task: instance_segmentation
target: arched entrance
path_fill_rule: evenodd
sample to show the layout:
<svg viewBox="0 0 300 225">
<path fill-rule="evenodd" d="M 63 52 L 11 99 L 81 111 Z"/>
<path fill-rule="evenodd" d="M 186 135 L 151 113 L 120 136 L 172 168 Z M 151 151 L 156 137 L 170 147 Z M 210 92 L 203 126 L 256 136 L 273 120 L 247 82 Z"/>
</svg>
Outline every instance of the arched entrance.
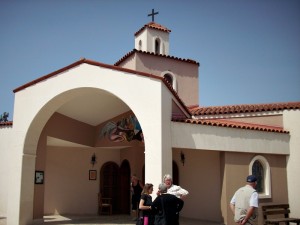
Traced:
<svg viewBox="0 0 300 225">
<path fill-rule="evenodd" d="M 151 91 L 152 82 L 149 82 L 150 86 L 145 85 L 147 91 L 142 90 L 138 97 L 134 94 L 128 96 L 128 88 L 133 89 L 142 79 L 135 75 L 134 80 L 125 88 L 114 89 L 115 85 L 110 85 L 112 74 L 116 75 L 116 79 L 122 81 L 124 73 L 88 64 L 81 67 L 75 67 L 60 74 L 49 82 L 43 83 L 42 87 L 35 85 L 30 95 L 33 99 L 38 99 L 38 101 L 22 101 L 18 100 L 16 106 L 21 107 L 20 102 L 25 105 L 30 105 L 30 107 L 16 113 L 16 118 L 27 118 L 20 124 L 17 119 L 14 125 L 20 132 L 20 137 L 13 152 L 20 152 L 23 145 L 23 162 L 19 182 L 13 187 L 10 195 L 21 194 L 12 200 L 17 207 L 9 207 L 9 213 L 19 215 L 19 218 L 8 220 L 13 221 L 31 221 L 34 213 L 35 218 L 42 218 L 44 213 L 52 213 L 52 208 L 56 209 L 58 202 L 62 212 L 71 213 L 81 213 L 80 208 L 68 203 L 59 199 L 58 193 L 54 202 L 51 193 L 45 193 L 51 188 L 45 188 L 49 183 L 49 167 L 47 167 L 47 182 L 42 186 L 34 185 L 27 180 L 33 180 L 34 170 L 46 171 L 46 164 L 52 166 L 51 178 L 63 180 L 59 184 L 63 186 L 77 186 L 78 193 L 83 193 L 84 186 L 64 182 L 66 177 L 79 183 L 79 180 L 70 178 L 78 174 L 77 168 L 82 175 L 80 182 L 88 182 L 89 190 L 93 189 L 93 192 L 86 191 L 88 197 L 82 198 L 80 194 L 75 196 L 77 202 L 84 202 L 90 207 L 83 207 L 86 212 L 96 211 L 96 193 L 99 185 L 103 197 L 111 197 L 113 201 L 113 212 L 121 212 L 121 207 L 119 202 L 120 192 L 120 172 L 118 164 L 111 161 L 106 163 L 100 171 L 100 184 L 96 181 L 91 180 L 86 176 L 89 168 L 88 160 L 91 154 L 83 158 L 81 154 L 87 154 L 86 150 L 78 154 L 68 153 L 57 148 L 65 149 L 91 147 L 95 146 L 94 132 L 96 127 L 102 122 L 133 110 L 137 117 L 148 127 L 146 136 L 150 138 L 147 147 L 159 151 L 161 147 L 154 140 L 155 136 L 152 131 L 152 123 L 149 127 L 143 108 L 135 102 L 154 100 L 149 96 L 148 87 Z M 69 167 L 67 171 L 64 166 L 58 171 L 55 162 L 63 163 L 68 160 L 70 155 L 76 158 L 76 164 L 67 163 Z M 53 162 L 50 161 L 46 152 L 50 146 L 59 150 L 53 151 Z M 51 87 L 56 86 L 55 92 L 43 94 L 49 83 Z M 160 115 L 156 109 L 152 111 L 154 116 Z M 60 78 L 64 78 L 68 85 L 63 85 Z M 162 124 L 158 121 L 153 121 L 158 128 Z M 63 154 L 67 157 L 58 157 L 54 154 Z M 67 196 L 73 202 L 74 197 Z M 119 159 L 109 159 L 117 162 Z M 77 76 L 69 76 L 73 74 Z"/>
</svg>

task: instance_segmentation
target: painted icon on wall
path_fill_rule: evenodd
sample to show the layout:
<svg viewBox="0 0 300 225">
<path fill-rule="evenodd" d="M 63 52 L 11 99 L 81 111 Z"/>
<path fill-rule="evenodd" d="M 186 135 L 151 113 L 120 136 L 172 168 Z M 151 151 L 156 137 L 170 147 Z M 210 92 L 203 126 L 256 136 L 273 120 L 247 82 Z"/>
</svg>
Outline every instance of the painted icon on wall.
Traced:
<svg viewBox="0 0 300 225">
<path fill-rule="evenodd" d="M 131 115 L 127 117 L 115 122 L 116 121 L 110 121 L 103 126 L 100 132 L 100 139 L 106 137 L 111 141 L 114 142 L 120 142 L 127 141 L 129 142 L 133 140 L 144 141 L 141 127 L 137 119 L 134 115 Z"/>
<path fill-rule="evenodd" d="M 97 171 L 95 170 L 89 170 L 89 180 L 96 180 L 97 178 Z"/>
<path fill-rule="evenodd" d="M 35 171 L 35 184 L 43 184 L 44 182 L 44 171 Z"/>
</svg>

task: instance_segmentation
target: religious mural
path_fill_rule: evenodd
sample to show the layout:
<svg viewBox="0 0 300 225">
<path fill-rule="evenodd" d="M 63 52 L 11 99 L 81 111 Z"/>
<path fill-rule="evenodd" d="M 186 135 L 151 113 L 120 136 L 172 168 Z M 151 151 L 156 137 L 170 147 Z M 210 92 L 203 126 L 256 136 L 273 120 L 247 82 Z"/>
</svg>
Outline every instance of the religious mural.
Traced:
<svg viewBox="0 0 300 225">
<path fill-rule="evenodd" d="M 131 115 L 127 117 L 115 122 L 116 121 L 110 121 L 105 124 L 102 128 L 100 132 L 100 139 L 106 137 L 111 141 L 114 142 L 120 142 L 127 141 L 129 142 L 133 140 L 144 141 L 141 127 L 137 119 L 134 115 Z"/>
<path fill-rule="evenodd" d="M 4 112 L 1 116 L 0 114 L 0 122 L 7 122 L 8 121 L 9 113 L 8 112 Z"/>
</svg>

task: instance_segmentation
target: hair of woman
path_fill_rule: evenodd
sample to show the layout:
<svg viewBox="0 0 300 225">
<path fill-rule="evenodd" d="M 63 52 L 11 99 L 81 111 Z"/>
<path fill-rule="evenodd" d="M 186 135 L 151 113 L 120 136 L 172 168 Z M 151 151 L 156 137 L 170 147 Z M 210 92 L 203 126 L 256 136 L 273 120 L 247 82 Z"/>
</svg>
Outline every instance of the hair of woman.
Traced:
<svg viewBox="0 0 300 225">
<path fill-rule="evenodd" d="M 150 192 L 150 190 L 153 186 L 154 185 L 150 183 L 146 183 L 144 186 L 144 187 L 141 194 L 149 194 Z"/>
</svg>

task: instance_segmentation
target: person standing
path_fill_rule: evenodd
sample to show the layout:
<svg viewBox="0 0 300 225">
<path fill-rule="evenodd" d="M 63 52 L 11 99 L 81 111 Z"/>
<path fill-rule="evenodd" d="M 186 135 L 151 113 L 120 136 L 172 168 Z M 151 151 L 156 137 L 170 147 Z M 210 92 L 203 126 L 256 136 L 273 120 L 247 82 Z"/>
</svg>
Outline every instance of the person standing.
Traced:
<svg viewBox="0 0 300 225">
<path fill-rule="evenodd" d="M 177 185 L 174 185 L 173 182 L 172 176 L 170 174 L 166 174 L 163 178 L 163 182 L 167 187 L 167 193 L 172 194 L 179 198 L 184 199 L 189 193 L 188 191 Z"/>
<path fill-rule="evenodd" d="M 235 222 L 241 225 L 253 225 L 258 223 L 258 213 L 257 215 L 258 207 L 258 194 L 256 190 L 255 189 L 257 182 L 257 178 L 253 175 L 249 175 L 246 179 L 247 184 L 243 187 L 239 188 L 235 193 L 230 202 L 230 207 L 234 215 L 234 218 Z"/>
<path fill-rule="evenodd" d="M 153 191 L 153 184 L 147 183 L 146 183 L 141 194 L 141 198 L 140 200 L 139 207 L 140 213 L 143 215 L 139 215 L 143 217 L 144 224 L 142 225 L 153 225 L 154 221 L 153 215 L 151 209 L 152 201 L 152 197 L 151 195 Z"/>
<path fill-rule="evenodd" d="M 182 209 L 184 205 L 184 201 L 181 199 L 172 194 L 167 193 L 167 186 L 163 183 L 161 184 L 160 184 L 158 188 L 160 193 L 157 197 L 153 202 L 152 205 L 152 209 L 155 214 L 155 220 L 154 225 L 160 225 L 157 220 L 158 217 L 162 217 L 164 214 L 165 222 L 167 222 L 163 225 L 179 225 L 179 213 Z"/>
<path fill-rule="evenodd" d="M 138 205 L 140 201 L 141 195 L 141 191 L 142 193 L 143 187 L 144 187 L 142 183 L 138 178 L 136 175 L 132 175 L 131 180 L 131 185 L 132 197 L 131 201 L 132 205 L 132 211 L 135 221 L 138 217 Z"/>
</svg>

